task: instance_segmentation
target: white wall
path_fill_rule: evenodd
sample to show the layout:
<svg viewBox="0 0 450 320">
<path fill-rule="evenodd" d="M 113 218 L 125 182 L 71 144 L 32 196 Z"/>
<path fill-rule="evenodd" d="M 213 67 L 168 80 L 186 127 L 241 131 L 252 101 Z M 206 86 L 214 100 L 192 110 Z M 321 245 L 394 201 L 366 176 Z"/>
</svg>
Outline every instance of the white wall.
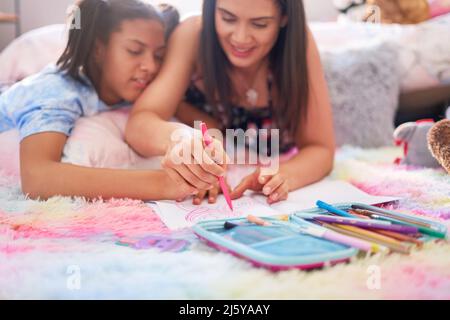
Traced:
<svg viewBox="0 0 450 320">
<path fill-rule="evenodd" d="M 50 24 L 59 23 L 64 23 L 65 21 L 67 8 L 75 1 L 73 0 L 20 0 L 21 19 L 20 26 L 21 24 L 22 33 L 38 27 Z M 11 25 L 0 24 L 0 49 L 4 48 L 8 42 L 15 38 L 15 27 Z M 0 11 L 9 12 L 13 12 L 14 8 L 14 0 L 0 0 Z"/>
<path fill-rule="evenodd" d="M 311 21 L 331 21 L 336 20 L 338 13 L 333 4 L 333 0 L 303 0 L 308 19 Z"/>
<path fill-rule="evenodd" d="M 21 25 L 22 33 L 38 27 L 50 24 L 65 22 L 67 8 L 74 3 L 74 0 L 21 0 Z M 335 19 L 337 14 L 332 5 L 332 0 L 304 0 L 308 18 L 311 20 L 318 20 L 325 21 Z M 202 0 L 149 0 L 154 3 L 164 2 L 175 5 L 180 11 L 183 16 L 191 12 L 200 12 Z M 0 50 L 4 48 L 14 37 L 15 33 L 15 29 L 14 25 L 0 24 Z M 0 0 L 0 11 L 12 12 L 14 8 L 14 0 Z"/>
</svg>

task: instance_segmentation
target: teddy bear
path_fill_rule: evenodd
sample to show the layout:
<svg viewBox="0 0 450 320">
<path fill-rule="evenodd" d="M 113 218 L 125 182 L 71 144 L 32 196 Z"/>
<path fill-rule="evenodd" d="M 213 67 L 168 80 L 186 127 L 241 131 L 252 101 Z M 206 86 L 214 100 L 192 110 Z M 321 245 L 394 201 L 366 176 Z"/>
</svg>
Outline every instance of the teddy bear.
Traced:
<svg viewBox="0 0 450 320">
<path fill-rule="evenodd" d="M 447 113 L 447 119 L 441 121 L 437 123 L 433 126 L 429 132 L 427 137 L 428 143 L 429 148 L 432 154 L 446 171 L 450 174 L 450 107 Z"/>
<path fill-rule="evenodd" d="M 428 0 L 366 0 L 368 7 L 375 7 L 379 8 L 381 23 L 413 24 L 416 24 L 428 20 L 430 17 L 430 9 L 429 5 Z"/>
<path fill-rule="evenodd" d="M 409 165 L 433 168 L 444 167 L 450 174 L 450 107 L 447 112 L 447 119 L 441 121 L 436 123 L 430 119 L 420 120 L 416 122 L 409 122 L 401 125 L 394 131 L 394 137 L 395 141 L 398 146 L 403 146 L 404 152 L 404 157 L 396 159 L 397 164 Z"/>
<path fill-rule="evenodd" d="M 333 0 L 335 6 L 341 13 L 340 20 L 360 21 L 365 22 L 384 23 L 415 24 L 428 20 L 430 17 L 430 8 L 428 0 Z"/>
</svg>

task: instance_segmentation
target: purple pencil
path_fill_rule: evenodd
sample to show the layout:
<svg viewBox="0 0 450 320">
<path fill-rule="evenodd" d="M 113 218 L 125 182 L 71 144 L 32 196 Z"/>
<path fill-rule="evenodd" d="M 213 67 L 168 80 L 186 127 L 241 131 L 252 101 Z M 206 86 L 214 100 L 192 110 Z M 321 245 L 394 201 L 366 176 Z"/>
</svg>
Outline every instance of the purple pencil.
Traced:
<svg viewBox="0 0 450 320">
<path fill-rule="evenodd" d="M 314 220 L 331 223 L 335 223 L 343 225 L 357 226 L 356 227 L 373 229 L 386 230 L 404 234 L 415 234 L 419 232 L 418 228 L 411 226 L 398 225 L 390 224 L 381 224 L 374 221 L 369 221 L 371 220 L 365 221 L 357 220 L 349 218 L 344 218 L 332 216 L 318 215 L 314 215 L 305 219 L 310 220 Z"/>
</svg>

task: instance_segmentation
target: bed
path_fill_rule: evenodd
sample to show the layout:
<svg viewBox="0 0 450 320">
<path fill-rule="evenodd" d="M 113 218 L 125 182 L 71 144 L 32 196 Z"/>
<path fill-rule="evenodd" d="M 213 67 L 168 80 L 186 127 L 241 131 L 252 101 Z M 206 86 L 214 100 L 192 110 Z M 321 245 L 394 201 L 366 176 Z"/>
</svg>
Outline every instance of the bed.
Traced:
<svg viewBox="0 0 450 320">
<path fill-rule="evenodd" d="M 428 244 L 421 250 L 415 251 L 408 257 L 400 255 L 361 257 L 348 263 L 309 272 L 294 270 L 276 273 L 256 268 L 244 261 L 206 246 L 189 231 L 170 232 L 151 208 L 143 202 L 123 199 L 89 201 L 57 197 L 44 202 L 27 199 L 21 192 L 16 160 L 2 163 L 0 158 L 0 299 L 268 299 L 450 299 L 450 247 L 446 241 Z M 338 150 L 331 178 L 349 182 L 372 195 L 401 197 L 397 210 L 438 220 L 450 227 L 450 177 L 442 170 L 394 165 L 394 160 L 403 153 L 399 148 L 387 147 L 372 149 L 344 146 Z M 183 252 L 162 252 L 157 249 L 137 250 L 117 244 L 120 239 L 148 234 L 159 235 L 185 240 L 189 245 Z M 450 62 L 448 53 L 446 58 L 439 61 L 437 70 L 434 58 L 423 65 L 426 76 L 402 83 L 404 93 L 446 85 L 449 79 Z M 18 41 L 0 55 L 0 70 L 10 70 L 2 74 L 4 83 L 11 83 L 40 66 L 30 64 L 24 69 L 19 62 L 10 69 L 4 57 L 15 57 L 13 45 L 19 46 Z M 390 36 L 408 44 L 396 25 L 388 31 L 374 31 L 380 26 L 359 26 L 353 29 L 354 39 L 371 38 L 378 32 L 380 38 Z M 331 32 L 342 33 L 330 24 L 311 25 L 322 50 L 336 49 L 332 41 L 339 41 Z M 380 273 L 380 287 L 372 288 L 368 283 L 374 266 Z M 37 47 L 30 51 L 20 51 L 20 60 L 36 56 Z M 12 152 L 17 146 L 2 144 L 2 156 Z M 54 28 L 40 31 L 61 35 L 62 25 Z M 57 51 L 48 49 L 46 58 L 56 59 Z M 450 16 L 435 24 L 448 28 Z M 349 47 L 362 41 L 348 40 Z M 56 41 L 58 50 L 62 50 L 62 41 Z M 431 24 L 422 28 L 442 28 Z M 350 30 L 348 26 L 337 26 L 343 30 Z M 409 32 L 414 33 L 413 28 L 406 27 Z M 33 46 L 41 42 L 33 40 Z M 43 32 L 42 37 L 49 36 Z"/>
<path fill-rule="evenodd" d="M 151 209 L 142 202 L 122 199 L 89 203 L 81 199 L 56 198 L 43 202 L 30 200 L 21 195 L 18 178 L 0 173 L 0 299 L 255 299 L 450 299 L 450 247 L 446 242 L 427 244 L 425 248 L 414 252 L 408 257 L 396 254 L 385 257 L 376 256 L 356 259 L 349 263 L 310 272 L 292 270 L 278 273 L 256 268 L 242 260 L 207 247 L 189 232 L 170 233 Z M 450 226 L 450 180 L 444 171 L 396 166 L 391 163 L 401 153 L 396 147 L 371 150 L 346 147 L 338 152 L 333 178 L 350 182 L 372 195 L 392 195 L 404 198 L 399 205 L 399 210 L 436 219 Z M 119 239 L 150 234 L 168 236 L 187 241 L 190 245 L 184 252 L 161 252 L 157 249 L 139 250 L 117 245 Z M 380 287 L 374 290 L 367 283 L 374 266 L 380 270 Z"/>
</svg>

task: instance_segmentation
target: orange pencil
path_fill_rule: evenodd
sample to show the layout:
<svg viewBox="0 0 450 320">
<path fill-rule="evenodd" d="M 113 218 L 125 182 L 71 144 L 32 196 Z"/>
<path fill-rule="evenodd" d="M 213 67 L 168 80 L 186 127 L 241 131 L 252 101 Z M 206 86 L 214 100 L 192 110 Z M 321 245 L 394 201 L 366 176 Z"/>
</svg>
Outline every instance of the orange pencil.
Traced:
<svg viewBox="0 0 450 320">
<path fill-rule="evenodd" d="M 247 218 L 248 221 L 257 225 L 264 226 L 271 226 L 272 224 L 267 221 L 264 220 L 258 217 L 252 215 L 248 215 Z"/>
<path fill-rule="evenodd" d="M 399 240 L 403 242 L 408 242 L 416 244 L 418 247 L 422 247 L 423 246 L 423 242 L 415 238 L 402 234 L 395 232 L 384 230 L 371 230 L 383 235 Z"/>
</svg>

